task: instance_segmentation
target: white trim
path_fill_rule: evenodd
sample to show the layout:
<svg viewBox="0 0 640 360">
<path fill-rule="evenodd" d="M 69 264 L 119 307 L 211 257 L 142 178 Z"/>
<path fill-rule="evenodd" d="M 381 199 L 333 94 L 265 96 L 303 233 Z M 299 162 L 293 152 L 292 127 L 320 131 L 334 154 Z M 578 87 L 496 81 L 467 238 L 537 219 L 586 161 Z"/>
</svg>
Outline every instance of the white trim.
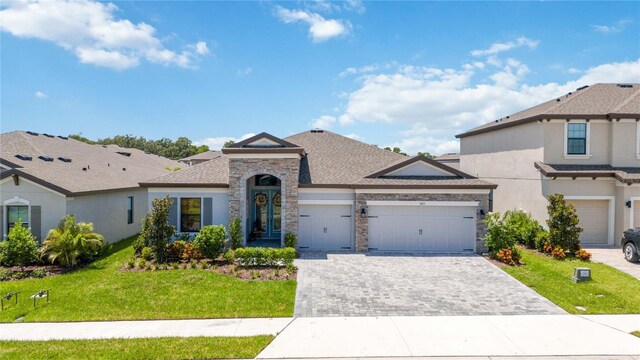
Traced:
<svg viewBox="0 0 640 360">
<path fill-rule="evenodd" d="M 223 193 L 228 194 L 229 189 L 225 187 L 226 188 L 215 188 L 195 187 L 191 188 L 163 187 L 156 188 L 148 188 L 148 192 L 151 194 L 162 193 L 203 193 L 212 194 Z"/>
<path fill-rule="evenodd" d="M 7 205 L 19 204 L 26 205 L 30 205 L 30 203 L 28 200 L 18 197 L 20 196 L 16 196 L 12 198 L 5 201 L 4 202 L 3 204 L 6 206 Z"/>
<path fill-rule="evenodd" d="M 565 123 L 568 121 L 565 119 L 552 119 L 548 121 L 547 120 L 543 120 L 544 123 Z M 589 122 L 598 123 L 610 123 L 610 120 L 606 119 L 590 119 Z M 579 121 L 586 122 L 586 120 L 584 119 L 571 119 L 570 121 L 578 122 Z"/>
<path fill-rule="evenodd" d="M 29 218 L 28 224 L 28 228 L 31 229 L 32 222 L 31 215 L 31 208 L 30 201 L 16 196 L 3 202 L 3 211 L 2 215 L 5 219 L 2 219 L 3 226 L 2 230 L 4 234 L 8 234 L 9 230 L 8 211 L 7 207 L 12 206 L 27 206 L 27 211 Z"/>
<path fill-rule="evenodd" d="M 629 228 L 633 228 L 635 227 L 634 220 L 634 209 L 635 201 L 640 200 L 640 197 L 630 197 L 631 206 L 630 209 L 629 213 L 630 217 L 629 222 Z"/>
<path fill-rule="evenodd" d="M 266 137 L 261 137 L 246 145 L 250 146 L 263 147 L 275 146 L 279 146 L 280 144 L 274 141 L 269 139 Z"/>
<path fill-rule="evenodd" d="M 182 226 L 181 215 L 181 199 L 189 199 L 200 198 L 200 231 L 203 227 L 204 203 L 204 197 L 194 196 L 185 196 L 183 197 L 177 197 L 177 225 L 176 233 L 180 234 L 184 233 L 193 234 L 200 232 L 198 231 L 181 231 Z"/>
<path fill-rule="evenodd" d="M 577 195 L 575 196 L 563 196 L 567 200 L 609 200 L 608 219 L 608 234 L 607 245 L 614 245 L 615 229 L 615 196 L 581 196 Z"/>
<path fill-rule="evenodd" d="M 468 207 L 475 207 L 479 206 L 479 201 L 398 201 L 372 200 L 367 202 L 367 206 L 434 206 L 449 207 L 453 206 Z"/>
<path fill-rule="evenodd" d="M 572 120 L 570 121 L 566 121 L 564 127 L 564 141 L 563 154 L 566 159 L 588 159 L 591 157 L 590 146 L 590 123 L 585 120 Z M 571 123 L 582 123 L 586 124 L 586 136 L 585 153 L 584 155 L 578 154 L 567 154 L 568 138 L 568 125 Z"/>
<path fill-rule="evenodd" d="M 299 186 L 298 191 L 299 194 L 304 193 L 347 193 L 352 194 L 356 192 L 355 189 L 343 188 L 300 188 Z"/>
<path fill-rule="evenodd" d="M 301 205 L 353 205 L 355 201 L 351 200 L 298 200 L 298 204 Z"/>
<path fill-rule="evenodd" d="M 454 176 L 456 175 L 452 173 L 443 169 L 430 164 L 423 161 L 416 161 L 397 169 L 396 169 L 390 172 L 384 174 L 384 176 L 393 176 L 399 172 L 408 168 L 418 166 L 424 166 L 436 171 L 437 172 L 444 175 L 440 175 L 443 176 Z M 397 175 L 400 176 L 412 176 L 410 175 Z M 433 176 L 438 176 L 436 175 L 430 175 Z"/>
<path fill-rule="evenodd" d="M 253 153 L 249 154 L 239 153 L 234 153 L 230 154 L 227 154 L 227 157 L 231 159 L 268 159 L 272 158 L 277 159 L 291 158 L 295 159 L 299 159 L 301 158 L 300 154 L 296 153 Z"/>
<path fill-rule="evenodd" d="M 7 170 L 12 169 L 12 168 L 4 164 L 0 163 L 0 168 L 5 169 Z"/>
<path fill-rule="evenodd" d="M 369 193 L 376 194 L 380 193 L 387 194 L 403 194 L 407 193 L 416 194 L 489 194 L 491 189 L 355 189 L 355 194 L 364 194 Z"/>
<path fill-rule="evenodd" d="M 28 183 L 40 188 L 51 192 L 57 195 L 59 195 L 63 197 L 66 197 L 66 195 L 47 187 L 20 176 L 19 179 L 20 182 L 24 181 L 28 182 Z M 1 180 L 0 185 L 4 183 L 9 181 L 13 181 L 13 177 L 12 176 Z"/>
<path fill-rule="evenodd" d="M 640 122 L 636 122 L 636 158 L 640 159 Z"/>
</svg>

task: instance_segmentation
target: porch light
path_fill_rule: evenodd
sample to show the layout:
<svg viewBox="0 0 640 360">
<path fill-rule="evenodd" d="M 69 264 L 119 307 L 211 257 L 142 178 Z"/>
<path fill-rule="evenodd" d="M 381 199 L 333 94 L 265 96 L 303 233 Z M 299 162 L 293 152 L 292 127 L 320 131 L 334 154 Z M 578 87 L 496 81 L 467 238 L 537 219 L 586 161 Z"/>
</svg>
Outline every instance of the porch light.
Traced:
<svg viewBox="0 0 640 360">
<path fill-rule="evenodd" d="M 631 201 L 629 200 L 630 201 L 626 201 L 626 206 L 627 208 L 631 208 Z"/>
<path fill-rule="evenodd" d="M 366 218 L 367 216 L 367 211 L 365 207 L 362 207 L 360 213 L 360 214 L 362 218 Z"/>
</svg>

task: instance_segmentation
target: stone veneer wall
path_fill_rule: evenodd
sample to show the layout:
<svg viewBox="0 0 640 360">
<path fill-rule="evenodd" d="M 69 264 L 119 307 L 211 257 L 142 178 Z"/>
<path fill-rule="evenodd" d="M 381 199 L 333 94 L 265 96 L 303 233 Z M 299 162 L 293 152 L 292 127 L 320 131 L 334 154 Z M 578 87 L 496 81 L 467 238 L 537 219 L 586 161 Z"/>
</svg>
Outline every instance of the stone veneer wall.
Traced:
<svg viewBox="0 0 640 360">
<path fill-rule="evenodd" d="M 356 247 L 356 251 L 368 251 L 368 218 L 362 218 L 360 215 L 360 209 L 367 208 L 367 201 L 371 200 L 412 201 L 479 201 L 479 205 L 476 213 L 476 253 L 487 252 L 483 239 L 486 233 L 486 225 L 483 216 L 480 216 L 480 209 L 484 210 L 485 214 L 489 212 L 488 204 L 489 200 L 489 194 L 430 194 L 404 193 L 400 194 L 368 193 L 357 193 L 355 207 Z"/>
<path fill-rule="evenodd" d="M 233 158 L 229 160 L 229 220 L 238 217 L 242 220 L 242 226 L 244 237 L 244 241 L 246 241 L 246 223 L 248 215 L 247 206 L 247 180 L 252 177 L 259 174 L 266 174 L 278 177 L 280 179 L 282 188 L 281 195 L 282 195 L 281 202 L 283 211 L 282 216 L 282 229 L 281 242 L 286 232 L 292 232 L 297 234 L 298 224 L 298 194 L 299 168 L 300 160 L 296 158 L 251 159 L 245 158 Z"/>
</svg>

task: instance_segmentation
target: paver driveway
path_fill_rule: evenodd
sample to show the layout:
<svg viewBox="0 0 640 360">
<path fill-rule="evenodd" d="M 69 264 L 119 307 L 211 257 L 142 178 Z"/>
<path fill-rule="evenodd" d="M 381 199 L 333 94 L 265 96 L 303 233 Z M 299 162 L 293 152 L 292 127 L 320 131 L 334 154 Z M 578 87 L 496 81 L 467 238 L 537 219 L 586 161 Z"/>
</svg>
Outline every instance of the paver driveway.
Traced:
<svg viewBox="0 0 640 360">
<path fill-rule="evenodd" d="M 304 253 L 296 262 L 299 269 L 294 316 L 407 316 L 430 315 L 505 315 L 528 314 L 565 314 L 563 310 L 479 256 L 408 256 L 384 254 L 356 254 L 350 253 L 338 254 Z"/>
</svg>

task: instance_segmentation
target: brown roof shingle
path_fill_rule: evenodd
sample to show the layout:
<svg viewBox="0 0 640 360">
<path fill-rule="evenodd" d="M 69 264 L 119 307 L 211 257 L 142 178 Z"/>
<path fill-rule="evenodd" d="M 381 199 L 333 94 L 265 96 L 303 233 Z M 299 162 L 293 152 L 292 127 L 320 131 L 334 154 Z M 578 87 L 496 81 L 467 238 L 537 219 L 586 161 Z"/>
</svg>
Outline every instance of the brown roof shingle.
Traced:
<svg viewBox="0 0 640 360">
<path fill-rule="evenodd" d="M 553 164 L 548 164 L 541 162 L 536 162 L 535 166 L 544 176 L 551 177 L 569 177 L 571 178 L 586 177 L 596 178 L 601 177 L 612 177 L 621 182 L 629 184 L 636 183 L 640 183 L 640 167 L 614 167 L 610 165 L 575 165 Z"/>
</svg>

